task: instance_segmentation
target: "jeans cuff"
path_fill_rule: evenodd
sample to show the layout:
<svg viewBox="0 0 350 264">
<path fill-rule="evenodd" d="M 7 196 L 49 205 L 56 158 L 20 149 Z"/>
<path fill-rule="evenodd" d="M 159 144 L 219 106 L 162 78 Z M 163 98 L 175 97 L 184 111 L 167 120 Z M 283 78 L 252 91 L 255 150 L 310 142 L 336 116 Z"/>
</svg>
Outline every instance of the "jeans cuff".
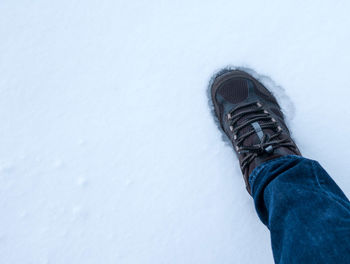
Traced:
<svg viewBox="0 0 350 264">
<path fill-rule="evenodd" d="M 301 156 L 293 155 L 286 155 L 288 156 L 283 156 L 278 158 L 267 161 L 261 164 L 255 168 L 252 172 L 249 177 L 249 184 L 251 189 L 251 193 L 253 193 L 253 189 L 254 183 L 256 179 L 261 172 L 263 170 L 267 167 L 269 166 L 273 166 L 274 164 L 284 160 L 293 160 L 297 159 L 302 158 Z"/>
</svg>

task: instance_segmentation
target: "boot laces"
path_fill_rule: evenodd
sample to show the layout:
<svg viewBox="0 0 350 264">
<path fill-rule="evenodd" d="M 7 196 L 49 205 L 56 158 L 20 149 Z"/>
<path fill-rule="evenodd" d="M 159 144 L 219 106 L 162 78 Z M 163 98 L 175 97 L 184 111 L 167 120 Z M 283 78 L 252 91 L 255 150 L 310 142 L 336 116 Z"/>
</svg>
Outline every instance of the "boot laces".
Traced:
<svg viewBox="0 0 350 264">
<path fill-rule="evenodd" d="M 252 103 L 247 103 L 231 110 L 227 115 L 231 132 L 233 133 L 233 137 L 236 147 L 236 151 L 240 154 L 246 154 L 241 162 L 242 170 L 246 169 L 253 160 L 257 157 L 264 154 L 272 154 L 276 148 L 283 147 L 291 148 L 295 149 L 296 147 L 289 137 L 282 139 L 279 138 L 283 131 L 276 120 L 272 117 L 268 111 L 264 109 L 262 104 L 258 102 L 254 102 Z M 246 139 L 254 133 L 257 133 L 260 140 L 260 143 L 248 146 L 244 146 L 243 143 Z M 238 132 L 251 124 L 252 129 L 238 137 Z M 263 131 L 270 128 L 273 132 L 270 136 Z M 245 117 L 247 118 L 238 125 L 237 126 L 238 121 Z M 241 109 L 243 111 L 236 112 Z M 243 108 L 249 108 L 246 110 Z"/>
</svg>

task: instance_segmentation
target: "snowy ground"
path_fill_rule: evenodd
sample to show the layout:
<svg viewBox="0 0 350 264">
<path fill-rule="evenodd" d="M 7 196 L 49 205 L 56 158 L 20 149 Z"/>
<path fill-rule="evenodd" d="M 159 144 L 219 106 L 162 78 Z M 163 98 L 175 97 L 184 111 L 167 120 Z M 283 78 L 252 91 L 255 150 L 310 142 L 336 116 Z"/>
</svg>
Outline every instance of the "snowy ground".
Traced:
<svg viewBox="0 0 350 264">
<path fill-rule="evenodd" d="M 289 120 L 295 138 L 305 156 L 319 160 L 348 195 L 350 195 L 349 161 L 350 151 L 349 99 L 350 31 L 350 1 L 195 1 L 59 0 L 55 1 L 33 0 L 1 0 L 0 6 L 0 263 L 51 263 L 186 264 L 273 263 L 268 230 L 258 221 L 251 199 L 245 190 L 234 153 L 222 140 L 208 109 L 206 87 L 212 73 L 227 65 L 245 66 L 270 77 L 285 90 Z"/>
</svg>

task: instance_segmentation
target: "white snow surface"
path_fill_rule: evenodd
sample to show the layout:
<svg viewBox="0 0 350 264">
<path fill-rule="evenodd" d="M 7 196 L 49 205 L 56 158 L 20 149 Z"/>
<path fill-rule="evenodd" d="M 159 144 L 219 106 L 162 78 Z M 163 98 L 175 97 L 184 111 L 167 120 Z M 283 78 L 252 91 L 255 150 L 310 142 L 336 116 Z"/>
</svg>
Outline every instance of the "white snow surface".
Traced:
<svg viewBox="0 0 350 264">
<path fill-rule="evenodd" d="M 319 161 L 349 196 L 350 192 L 349 162 L 350 150 L 349 100 L 350 30 L 350 1 L 268 1 L 211 1 L 201 0 L 157 1 L 95 0 L 19 1 L 1 0 L 0 8 L 0 263 L 8 264 L 17 263 L 85 263 L 152 264 L 157 263 L 178 264 L 273 263 L 268 230 L 257 217 L 252 199 L 246 191 L 234 152 L 223 140 L 210 112 L 206 91 L 211 75 L 224 67 L 232 65 L 249 68 L 266 76 L 263 80 L 274 86 L 269 77 L 280 86 L 271 88 L 283 103 L 293 135 L 305 156 Z"/>
</svg>

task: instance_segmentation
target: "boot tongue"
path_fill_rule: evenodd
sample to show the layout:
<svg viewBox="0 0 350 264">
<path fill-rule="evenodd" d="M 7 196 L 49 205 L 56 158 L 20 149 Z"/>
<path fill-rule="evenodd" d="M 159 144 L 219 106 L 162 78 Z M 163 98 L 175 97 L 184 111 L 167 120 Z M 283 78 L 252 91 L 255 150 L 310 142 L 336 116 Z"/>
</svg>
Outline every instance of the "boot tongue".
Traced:
<svg viewBox="0 0 350 264">
<path fill-rule="evenodd" d="M 249 136 L 242 142 L 242 146 L 249 146 L 256 145 L 260 144 L 263 137 L 265 134 L 268 138 L 269 137 L 275 132 L 273 130 L 268 128 L 262 129 L 262 125 L 271 122 L 270 120 L 258 120 L 246 125 L 239 131 L 237 136 L 238 138 L 243 135 L 251 131 L 255 132 Z M 246 115 L 239 120 L 238 120 L 237 124 L 238 126 L 244 123 L 248 120 L 254 118 L 256 115 L 256 113 L 252 113 Z M 245 111 L 247 109 L 240 109 L 237 113 Z M 258 108 L 257 105 L 256 108 Z"/>
<path fill-rule="evenodd" d="M 271 122 L 271 120 L 258 120 L 246 125 L 238 132 L 237 136 L 238 138 L 243 135 L 251 131 L 255 131 L 251 135 L 245 138 L 241 144 L 241 147 L 248 146 L 259 145 L 264 137 L 269 137 L 273 135 L 275 131 L 269 128 L 262 129 L 262 125 Z M 260 164 L 262 160 L 266 160 L 273 159 L 275 155 L 272 148 L 267 147 L 264 152 L 258 155 L 248 166 L 246 172 L 243 172 L 246 176 L 245 180 L 248 182 L 249 176 L 256 166 Z M 256 116 L 256 112 L 251 114 L 248 114 L 241 118 L 237 123 L 238 126 L 244 123 L 249 119 L 251 119 Z M 237 112 L 245 111 L 243 109 Z"/>
</svg>

